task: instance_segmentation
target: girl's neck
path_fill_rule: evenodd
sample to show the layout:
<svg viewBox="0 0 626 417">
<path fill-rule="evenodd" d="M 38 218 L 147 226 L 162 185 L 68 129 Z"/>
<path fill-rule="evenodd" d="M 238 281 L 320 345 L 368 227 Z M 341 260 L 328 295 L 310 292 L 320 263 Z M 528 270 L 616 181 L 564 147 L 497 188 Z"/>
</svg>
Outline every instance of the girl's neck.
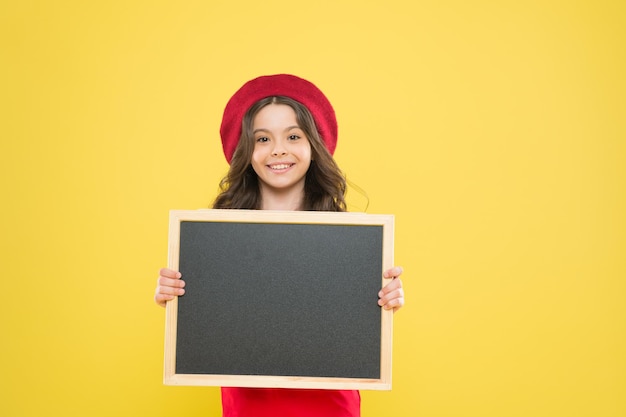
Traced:
<svg viewBox="0 0 626 417">
<path fill-rule="evenodd" d="M 286 192 L 288 193 L 273 192 L 262 187 L 261 190 L 261 210 L 278 210 L 297 211 L 302 209 L 304 198 L 304 190 L 300 190 L 299 192 Z"/>
</svg>

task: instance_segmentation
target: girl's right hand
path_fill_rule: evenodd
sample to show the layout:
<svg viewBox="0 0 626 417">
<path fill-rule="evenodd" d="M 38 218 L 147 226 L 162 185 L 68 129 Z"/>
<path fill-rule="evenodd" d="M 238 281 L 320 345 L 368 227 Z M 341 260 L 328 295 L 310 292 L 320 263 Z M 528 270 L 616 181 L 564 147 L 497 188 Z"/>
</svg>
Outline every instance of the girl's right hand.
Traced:
<svg viewBox="0 0 626 417">
<path fill-rule="evenodd" d="M 159 277 L 157 281 L 157 285 L 154 298 L 155 302 L 161 307 L 165 307 L 167 301 L 173 300 L 175 297 L 183 295 L 185 291 L 184 289 L 185 283 L 181 278 L 181 273 L 167 268 L 162 268 L 159 272 Z"/>
</svg>

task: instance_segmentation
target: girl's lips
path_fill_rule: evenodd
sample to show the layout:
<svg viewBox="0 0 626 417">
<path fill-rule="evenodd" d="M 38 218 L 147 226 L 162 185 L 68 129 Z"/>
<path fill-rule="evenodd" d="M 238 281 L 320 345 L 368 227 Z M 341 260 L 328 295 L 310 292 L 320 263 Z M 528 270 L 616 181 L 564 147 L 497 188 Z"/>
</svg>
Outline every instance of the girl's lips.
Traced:
<svg viewBox="0 0 626 417">
<path fill-rule="evenodd" d="M 292 163 L 276 163 L 278 164 L 273 164 L 267 165 L 270 169 L 275 170 L 282 170 L 287 169 L 294 165 L 296 165 Z"/>
</svg>

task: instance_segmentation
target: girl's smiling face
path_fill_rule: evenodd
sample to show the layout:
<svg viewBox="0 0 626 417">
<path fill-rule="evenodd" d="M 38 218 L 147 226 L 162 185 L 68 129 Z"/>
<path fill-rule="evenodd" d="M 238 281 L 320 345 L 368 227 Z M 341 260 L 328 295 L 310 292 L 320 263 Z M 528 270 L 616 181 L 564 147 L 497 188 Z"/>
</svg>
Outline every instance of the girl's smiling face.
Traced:
<svg viewBox="0 0 626 417">
<path fill-rule="evenodd" d="M 251 164 L 258 177 L 262 195 L 268 193 L 284 195 L 293 193 L 293 196 L 302 199 L 304 192 L 305 177 L 311 163 L 311 145 L 303 130 L 298 125 L 295 111 L 290 106 L 282 104 L 271 104 L 262 108 L 253 119 L 254 148 L 251 160 Z"/>
</svg>

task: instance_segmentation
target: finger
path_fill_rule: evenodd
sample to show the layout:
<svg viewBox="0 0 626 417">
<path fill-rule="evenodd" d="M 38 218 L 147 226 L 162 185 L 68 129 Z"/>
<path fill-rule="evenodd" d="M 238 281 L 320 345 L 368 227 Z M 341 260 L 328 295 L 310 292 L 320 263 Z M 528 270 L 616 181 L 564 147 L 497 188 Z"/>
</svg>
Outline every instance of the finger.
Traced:
<svg viewBox="0 0 626 417">
<path fill-rule="evenodd" d="M 399 266 L 396 266 L 384 271 L 383 276 L 385 278 L 396 278 L 400 276 L 403 272 L 403 268 Z"/>
<path fill-rule="evenodd" d="M 402 283 L 401 279 L 397 278 L 393 280 L 392 280 L 379 291 L 378 296 L 382 298 L 384 296 L 398 289 L 402 289 Z"/>
<path fill-rule="evenodd" d="M 179 279 L 175 279 L 163 277 L 159 277 L 158 282 L 158 286 L 163 287 L 184 288 L 186 284 L 183 280 Z"/>
<path fill-rule="evenodd" d="M 166 307 L 166 302 L 172 300 L 176 297 L 175 296 L 171 295 L 156 293 L 154 299 L 157 304 L 162 307 Z"/>
<path fill-rule="evenodd" d="M 383 306 L 382 306 L 385 310 L 389 310 L 393 309 L 394 313 L 404 305 L 404 298 L 395 298 L 393 299 L 388 302 Z"/>
<path fill-rule="evenodd" d="M 157 304 L 162 307 L 165 307 L 167 302 L 172 300 L 177 297 L 184 295 L 185 289 L 169 286 L 160 285 L 156 287 L 154 299 Z M 179 282 L 179 280 L 170 280 L 172 281 Z M 166 277 L 161 279 L 166 280 Z M 184 285 L 184 282 L 180 282 Z"/>
<path fill-rule="evenodd" d="M 183 275 L 178 271 L 173 270 L 168 268 L 161 268 L 159 272 L 159 276 L 162 277 L 170 278 L 175 279 L 180 279 Z"/>
<path fill-rule="evenodd" d="M 165 286 L 158 286 L 156 290 L 156 294 L 172 295 L 177 296 L 183 295 L 185 292 L 184 288 L 179 287 Z"/>
<path fill-rule="evenodd" d="M 379 301 L 379 305 L 383 306 L 392 301 L 396 299 L 404 299 L 404 291 L 400 288 L 396 290 L 395 290 L 380 297 Z"/>
</svg>

